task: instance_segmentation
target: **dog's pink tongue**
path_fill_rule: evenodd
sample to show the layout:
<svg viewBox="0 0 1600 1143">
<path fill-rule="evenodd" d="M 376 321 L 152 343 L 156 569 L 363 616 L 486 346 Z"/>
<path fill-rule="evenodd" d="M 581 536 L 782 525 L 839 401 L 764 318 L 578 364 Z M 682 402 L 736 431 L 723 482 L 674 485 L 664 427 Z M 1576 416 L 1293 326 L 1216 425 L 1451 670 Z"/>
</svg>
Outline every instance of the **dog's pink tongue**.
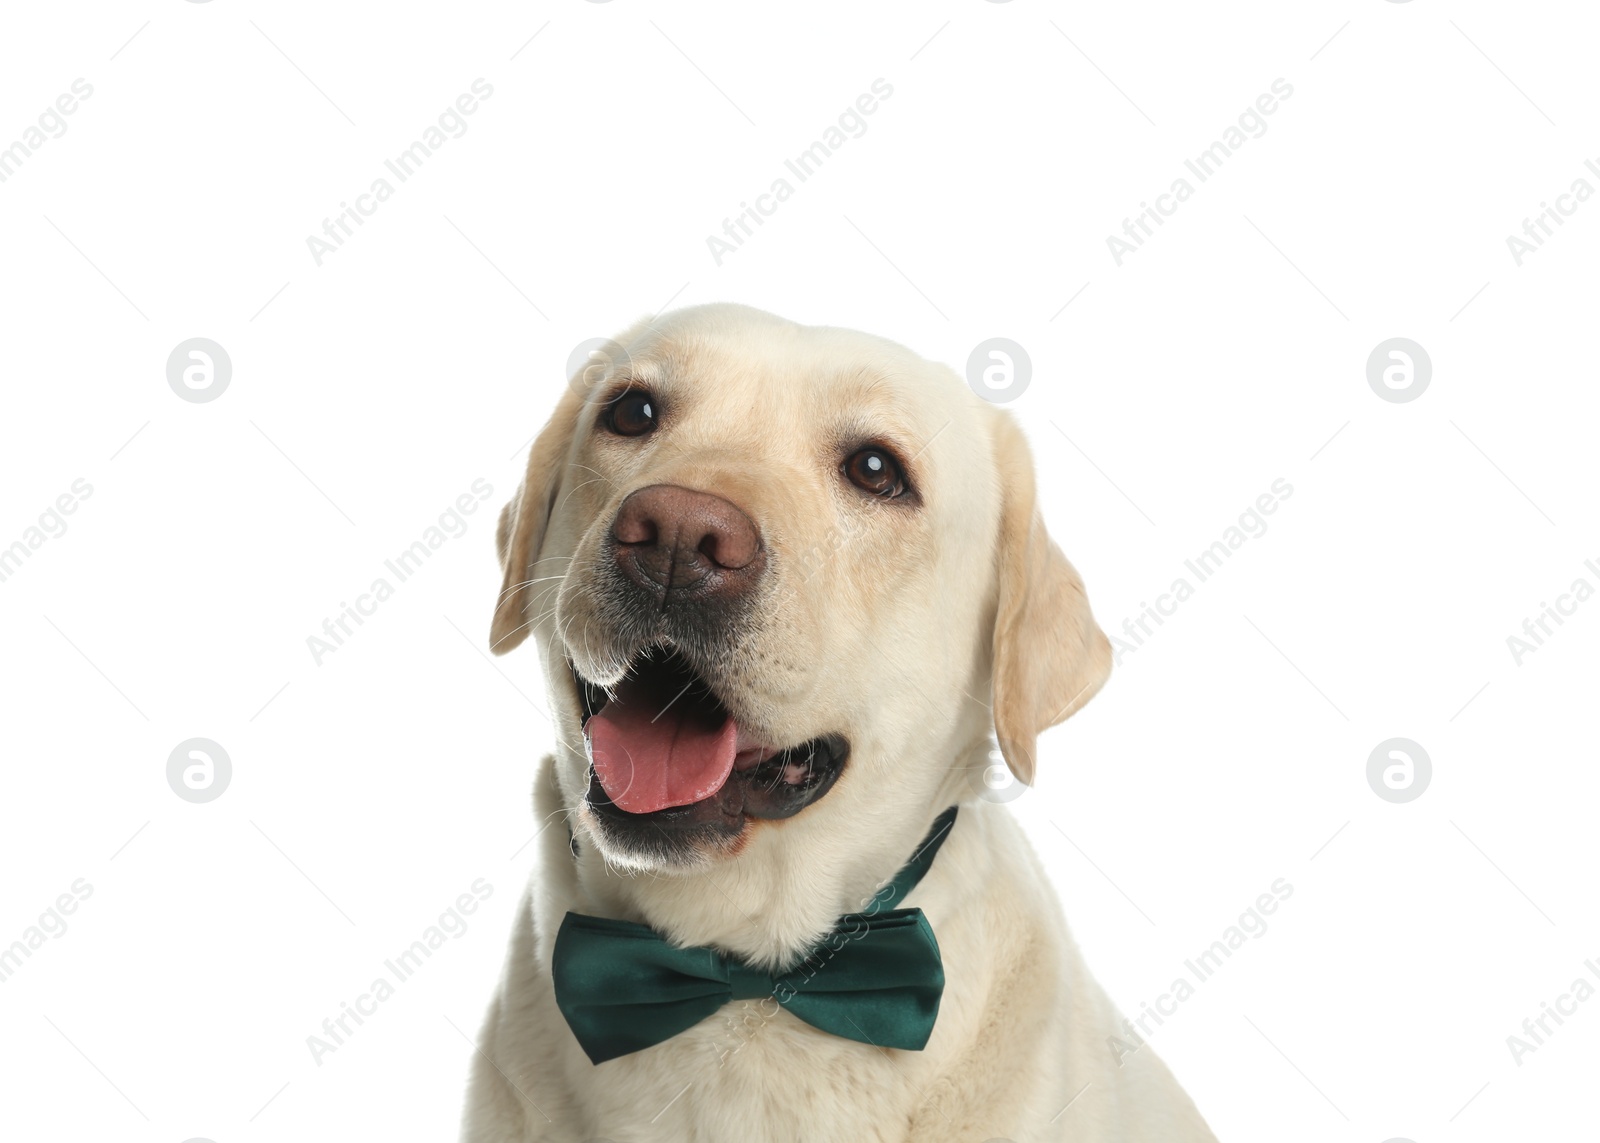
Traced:
<svg viewBox="0 0 1600 1143">
<path fill-rule="evenodd" d="M 616 697 L 586 722 L 595 773 L 610 800 L 627 813 L 645 813 L 695 803 L 719 791 L 731 773 L 737 750 L 737 725 L 732 718 L 725 719 L 719 728 L 711 728 L 694 714 L 667 704 L 670 694 L 658 700 L 624 684 Z"/>
</svg>

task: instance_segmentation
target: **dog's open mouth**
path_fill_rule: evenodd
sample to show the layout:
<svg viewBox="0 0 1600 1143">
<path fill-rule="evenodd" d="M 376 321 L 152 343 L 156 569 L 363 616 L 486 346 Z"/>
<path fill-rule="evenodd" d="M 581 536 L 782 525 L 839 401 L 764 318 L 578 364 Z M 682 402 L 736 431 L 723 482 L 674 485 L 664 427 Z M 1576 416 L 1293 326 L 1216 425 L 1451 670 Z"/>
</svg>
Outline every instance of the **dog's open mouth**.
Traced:
<svg viewBox="0 0 1600 1143">
<path fill-rule="evenodd" d="M 831 733 L 785 749 L 752 739 L 729 712 L 712 689 L 677 650 L 656 646 L 639 654 L 626 675 L 610 692 L 574 674 L 583 713 L 585 739 L 591 765 L 588 801 L 594 812 L 611 822 L 629 822 L 667 830 L 704 830 L 723 835 L 739 833 L 746 818 L 789 818 L 821 797 L 839 776 L 849 751 L 845 738 Z"/>
</svg>

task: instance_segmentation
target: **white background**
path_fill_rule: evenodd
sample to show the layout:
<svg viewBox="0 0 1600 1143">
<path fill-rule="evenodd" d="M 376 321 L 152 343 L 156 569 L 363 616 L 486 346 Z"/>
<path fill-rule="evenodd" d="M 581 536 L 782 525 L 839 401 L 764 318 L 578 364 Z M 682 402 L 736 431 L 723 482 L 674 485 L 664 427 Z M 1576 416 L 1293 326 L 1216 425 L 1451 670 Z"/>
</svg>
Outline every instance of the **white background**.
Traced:
<svg viewBox="0 0 1600 1143">
<path fill-rule="evenodd" d="M 1091 966 L 1124 1010 L 1137 1014 L 1278 877 L 1294 895 L 1151 1039 L 1224 1141 L 1452 1141 L 1591 1138 L 1600 999 L 1588 1001 L 1519 1065 L 1505 1042 L 1600 957 L 1592 704 L 1600 602 L 1588 602 L 1519 666 L 1506 641 L 1600 557 L 1593 498 L 1595 264 L 1600 204 L 1587 202 L 1518 267 L 1505 240 L 1600 160 L 1597 24 L 1587 6 L 1352 2 L 1138 6 L 987 3 L 313 5 L 169 2 L 10 6 L 0 26 L 0 146 L 10 145 L 80 76 L 94 92 L 0 187 L 5 415 L 0 421 L 0 548 L 18 540 L 80 478 L 94 491 L 0 587 L 6 711 L 0 834 L 0 945 L 11 943 L 81 877 L 93 894 L 0 988 L 0 1133 L 12 1138 L 247 1141 L 453 1138 L 468 1058 L 531 861 L 531 766 L 550 739 L 531 649 L 491 663 L 484 650 L 495 589 L 492 525 L 575 346 L 670 305 L 726 299 L 889 336 L 960 370 L 980 340 L 1009 336 L 1030 353 L 1034 378 L 1015 408 L 1034 442 L 1049 522 L 1113 634 L 1280 477 L 1294 494 L 1119 670 L 1087 710 L 1045 739 L 1039 787 L 1013 803 L 1048 863 Z M 470 923 L 320 1066 L 305 1042 L 480 877 L 494 890 Z M 320 666 L 305 642 L 480 478 L 494 489 L 466 526 Z M 880 77 L 894 94 L 741 248 L 716 263 L 705 242 Z M 319 267 L 305 242 L 481 76 L 494 95 Z M 1120 267 L 1105 242 L 1281 77 L 1294 95 Z M 215 802 L 190 805 L 166 784 L 167 754 L 196 735 L 227 749 L 233 781 Z M 1407 805 L 1381 800 L 1365 778 L 1372 747 L 1402 735 L 1432 756 L 1432 785 Z M 164 376 L 168 353 L 193 336 L 225 346 L 233 379 L 213 403 L 180 401 Z M 1432 384 L 1409 404 L 1380 400 L 1365 378 L 1369 352 L 1397 335 L 1427 348 Z"/>
</svg>

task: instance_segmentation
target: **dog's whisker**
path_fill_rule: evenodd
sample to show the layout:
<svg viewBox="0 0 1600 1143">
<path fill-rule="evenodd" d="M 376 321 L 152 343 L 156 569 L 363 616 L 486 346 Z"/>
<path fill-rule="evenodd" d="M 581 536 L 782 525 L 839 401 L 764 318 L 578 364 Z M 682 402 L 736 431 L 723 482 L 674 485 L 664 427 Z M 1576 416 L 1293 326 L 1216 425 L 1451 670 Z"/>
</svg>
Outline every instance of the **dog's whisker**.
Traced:
<svg viewBox="0 0 1600 1143">
<path fill-rule="evenodd" d="M 565 555 L 555 554 L 540 557 L 532 561 L 530 570 L 536 568 L 540 565 L 553 560 L 564 560 L 570 563 L 578 558 L 574 555 Z"/>
<path fill-rule="evenodd" d="M 566 578 L 566 572 L 561 574 L 532 578 L 510 586 L 507 590 L 518 590 L 532 586 L 539 583 L 555 580 L 562 580 Z"/>
<path fill-rule="evenodd" d="M 613 481 L 598 470 L 591 466 L 583 464 L 574 461 L 571 466 L 572 468 L 594 473 L 599 480 L 603 481 L 614 488 L 616 487 Z"/>
<path fill-rule="evenodd" d="M 560 504 L 552 507 L 552 515 L 565 508 L 567 504 L 578 491 L 590 485 L 603 482 L 604 477 L 580 482 L 567 491 Z M 609 485 L 611 481 L 605 480 L 604 482 Z"/>
</svg>

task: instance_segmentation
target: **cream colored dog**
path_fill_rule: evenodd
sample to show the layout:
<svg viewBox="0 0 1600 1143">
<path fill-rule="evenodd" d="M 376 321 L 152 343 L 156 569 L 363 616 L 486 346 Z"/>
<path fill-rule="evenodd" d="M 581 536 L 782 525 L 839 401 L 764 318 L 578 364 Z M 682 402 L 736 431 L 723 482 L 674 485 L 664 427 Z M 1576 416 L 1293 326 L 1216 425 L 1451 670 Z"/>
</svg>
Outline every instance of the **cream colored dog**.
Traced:
<svg viewBox="0 0 1600 1143">
<path fill-rule="evenodd" d="M 1044 532 L 1026 439 L 1009 416 L 973 394 L 955 374 L 882 339 L 839 329 L 801 326 L 747 307 L 713 304 L 642 322 L 617 337 L 607 358 L 579 372 L 531 449 L 524 482 L 499 521 L 504 581 L 491 631 L 496 653 L 536 637 L 560 740 L 535 780 L 541 851 L 473 1064 L 462 1137 L 470 1142 L 691 1140 L 706 1143 L 1043 1140 L 1188 1142 L 1214 1139 L 1186 1095 L 1147 1046 L 1124 1056 L 1109 1046 L 1124 1026 L 1073 945 L 1045 872 L 1007 809 L 982 797 L 993 735 L 1017 780 L 1034 779 L 1036 735 L 1080 709 L 1108 678 L 1111 653 L 1073 568 Z M 942 953 L 946 986 L 925 1050 L 886 1049 L 819 1031 L 770 1001 L 733 1001 L 686 1032 L 596 1066 L 558 1010 L 550 976 L 556 932 L 567 912 L 645 923 L 675 945 L 710 946 L 754 966 L 793 965 L 897 873 L 947 806 L 960 813 L 932 867 L 904 904 L 923 910 Z"/>
</svg>

